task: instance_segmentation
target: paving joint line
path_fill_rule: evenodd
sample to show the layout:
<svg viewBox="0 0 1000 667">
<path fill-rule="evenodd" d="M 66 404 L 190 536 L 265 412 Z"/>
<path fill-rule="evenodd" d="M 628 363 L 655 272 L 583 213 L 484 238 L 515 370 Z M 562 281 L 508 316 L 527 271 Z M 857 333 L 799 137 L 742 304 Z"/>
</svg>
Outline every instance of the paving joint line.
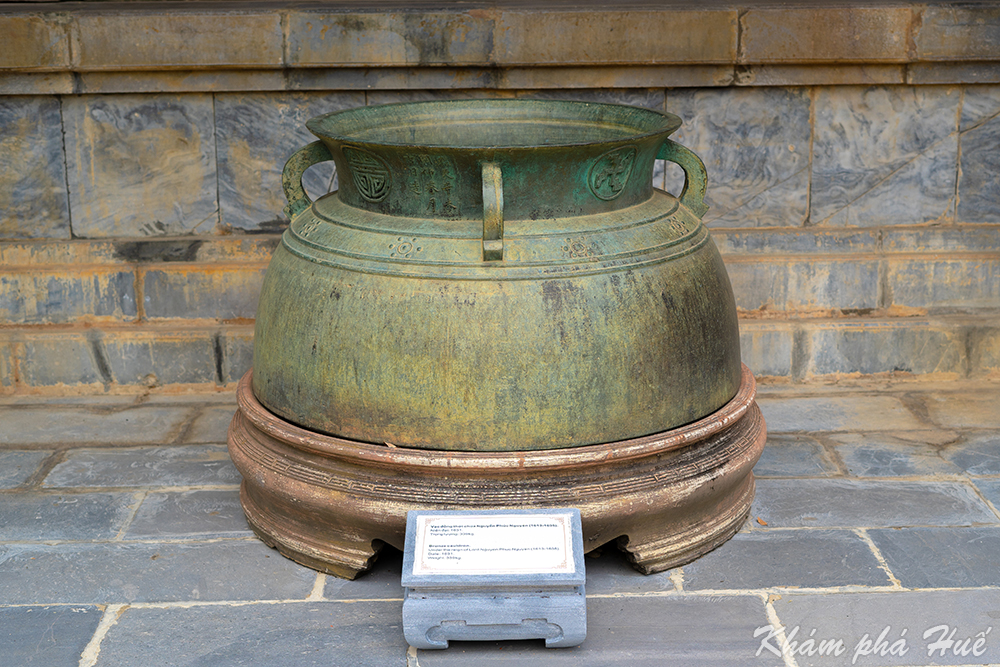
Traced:
<svg viewBox="0 0 1000 667">
<path fill-rule="evenodd" d="M 879 568 L 888 576 L 893 588 L 903 589 L 902 585 L 900 581 L 891 570 L 884 556 L 865 529 L 859 528 L 852 531 L 861 538 L 867 545 L 879 564 Z"/>
<path fill-rule="evenodd" d="M 774 632 L 774 636 L 778 639 L 778 644 L 780 647 L 780 655 L 786 667 L 798 667 L 793 654 L 788 650 L 788 640 L 785 632 L 785 628 L 782 624 L 773 605 L 773 601 L 781 596 L 768 595 L 764 601 L 764 607 L 766 616 L 770 624 L 770 631 Z M 755 630 L 755 638 L 758 636 Z M 758 653 L 762 650 L 758 647 Z"/>
<path fill-rule="evenodd" d="M 141 506 L 144 502 L 148 495 L 148 492 L 142 491 L 133 494 L 134 507 L 126 518 L 118 532 L 111 542 L 122 542 L 125 534 L 131 526 Z"/>
<path fill-rule="evenodd" d="M 105 609 L 101 619 L 90 641 L 84 649 L 81 654 L 79 662 L 79 667 L 94 667 L 98 659 L 102 642 L 109 631 L 116 624 L 123 613 L 129 608 L 129 604 L 110 604 Z"/>
</svg>

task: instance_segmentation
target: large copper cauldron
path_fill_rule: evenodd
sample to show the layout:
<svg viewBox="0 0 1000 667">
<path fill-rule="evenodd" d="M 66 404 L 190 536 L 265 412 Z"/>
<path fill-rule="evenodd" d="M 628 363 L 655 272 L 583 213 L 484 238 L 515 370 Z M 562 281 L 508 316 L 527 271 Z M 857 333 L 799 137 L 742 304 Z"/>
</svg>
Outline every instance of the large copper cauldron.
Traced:
<svg viewBox="0 0 1000 667">
<path fill-rule="evenodd" d="M 285 166 L 284 183 L 291 223 L 270 263 L 257 312 L 253 371 L 239 385 L 240 408 L 230 429 L 230 451 L 244 478 L 242 498 L 250 523 L 262 538 L 299 562 L 350 578 L 367 567 L 383 542 L 402 547 L 406 509 L 579 506 L 588 548 L 619 537 L 641 569 L 654 572 L 690 559 L 722 542 L 741 526 L 753 494 L 752 467 L 764 443 L 764 426 L 754 403 L 753 377 L 740 364 L 735 303 L 723 263 L 701 220 L 706 173 L 697 156 L 667 138 L 681 124 L 677 116 L 624 106 L 546 101 L 480 100 L 366 107 L 319 116 L 306 124 L 321 140 L 300 149 Z M 311 203 L 301 187 L 301 175 L 311 164 L 333 159 L 341 189 Z M 679 200 L 650 186 L 656 157 L 679 163 L 687 178 Z"/>
</svg>

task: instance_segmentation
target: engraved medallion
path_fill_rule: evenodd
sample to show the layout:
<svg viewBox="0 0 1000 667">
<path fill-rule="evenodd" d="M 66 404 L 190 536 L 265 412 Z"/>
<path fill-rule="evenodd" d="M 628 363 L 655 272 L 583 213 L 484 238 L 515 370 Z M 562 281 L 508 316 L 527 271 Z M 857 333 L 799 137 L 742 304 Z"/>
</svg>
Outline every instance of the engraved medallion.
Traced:
<svg viewBox="0 0 1000 667">
<path fill-rule="evenodd" d="M 346 147 L 342 150 L 350 166 L 353 181 L 358 191 L 365 200 L 376 202 L 383 200 L 388 194 L 391 182 L 388 167 L 382 159 L 371 153 L 355 148 Z"/>
<path fill-rule="evenodd" d="M 593 194 L 601 200 L 613 200 L 621 194 L 632 172 L 637 149 L 633 146 L 626 146 L 607 152 L 595 161 L 589 172 L 588 183 Z"/>
</svg>

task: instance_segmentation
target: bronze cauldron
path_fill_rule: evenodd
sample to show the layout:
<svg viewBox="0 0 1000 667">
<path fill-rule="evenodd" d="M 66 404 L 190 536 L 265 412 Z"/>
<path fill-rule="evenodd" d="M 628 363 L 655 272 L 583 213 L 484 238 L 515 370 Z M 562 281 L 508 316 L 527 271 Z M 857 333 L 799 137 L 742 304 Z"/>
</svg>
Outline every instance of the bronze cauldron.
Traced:
<svg viewBox="0 0 1000 667">
<path fill-rule="evenodd" d="M 764 426 L 753 400 L 753 376 L 741 369 L 735 300 L 720 256 L 700 218 L 707 179 L 702 161 L 667 137 L 681 125 L 676 116 L 616 105 L 523 100 L 479 100 L 362 107 L 313 118 L 306 126 L 321 140 L 300 149 L 285 166 L 284 183 L 291 223 L 268 268 L 257 313 L 253 370 L 240 385 L 240 407 L 230 431 L 230 452 L 244 476 L 243 504 L 257 534 L 298 561 L 348 577 L 367 567 L 382 541 L 401 548 L 407 508 L 579 506 L 588 548 L 619 537 L 644 571 L 656 571 L 699 555 L 736 532 L 754 494 L 751 469 L 764 443 Z M 334 160 L 341 188 L 311 203 L 301 187 L 301 174 L 314 163 Z M 679 199 L 651 187 L 652 168 L 657 157 L 680 164 L 687 179 Z"/>
</svg>

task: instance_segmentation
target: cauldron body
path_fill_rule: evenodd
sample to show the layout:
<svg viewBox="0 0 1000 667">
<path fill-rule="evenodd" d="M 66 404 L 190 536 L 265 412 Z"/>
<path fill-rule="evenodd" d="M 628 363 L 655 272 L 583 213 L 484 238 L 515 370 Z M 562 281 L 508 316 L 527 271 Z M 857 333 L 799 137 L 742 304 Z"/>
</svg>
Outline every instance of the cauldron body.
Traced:
<svg viewBox="0 0 1000 667">
<path fill-rule="evenodd" d="M 515 100 L 482 100 L 391 105 L 338 112 L 310 120 L 308 128 L 321 139 L 291 158 L 285 172 L 291 222 L 268 268 L 258 308 L 255 334 L 253 392 L 262 405 L 284 419 L 308 429 L 356 441 L 422 449 L 488 451 L 556 449 L 625 440 L 678 427 L 718 410 L 737 393 L 741 376 L 735 303 L 722 260 L 700 218 L 706 177 L 700 159 L 667 138 L 681 123 L 675 116 L 615 105 Z M 341 189 L 311 203 L 301 189 L 301 173 L 311 164 L 330 158 L 336 163 Z M 688 182 L 679 200 L 651 186 L 653 164 L 658 155 L 681 164 Z"/>
</svg>

